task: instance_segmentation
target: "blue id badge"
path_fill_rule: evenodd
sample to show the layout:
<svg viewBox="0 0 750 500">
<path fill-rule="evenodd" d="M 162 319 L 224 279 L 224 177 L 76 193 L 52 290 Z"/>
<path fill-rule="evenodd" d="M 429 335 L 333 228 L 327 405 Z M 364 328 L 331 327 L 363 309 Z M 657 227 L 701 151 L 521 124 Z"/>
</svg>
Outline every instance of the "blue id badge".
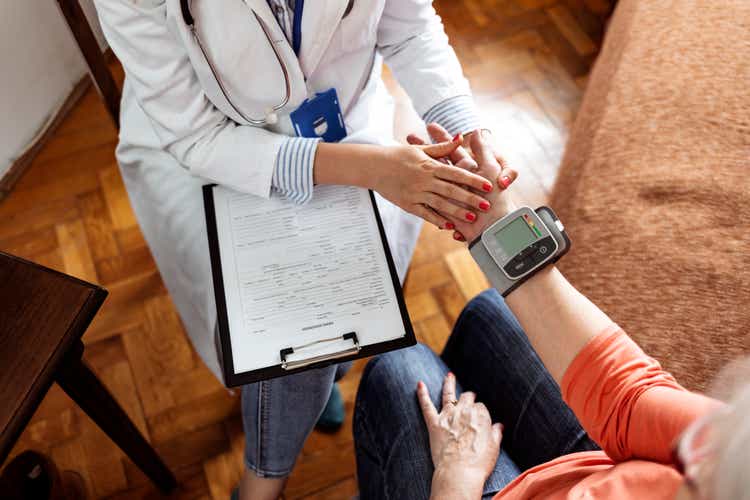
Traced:
<svg viewBox="0 0 750 500">
<path fill-rule="evenodd" d="M 324 92 L 318 93 L 312 98 L 306 100 L 294 111 L 289 115 L 298 137 L 321 138 L 326 142 L 340 142 L 347 134 L 335 87 Z"/>
</svg>

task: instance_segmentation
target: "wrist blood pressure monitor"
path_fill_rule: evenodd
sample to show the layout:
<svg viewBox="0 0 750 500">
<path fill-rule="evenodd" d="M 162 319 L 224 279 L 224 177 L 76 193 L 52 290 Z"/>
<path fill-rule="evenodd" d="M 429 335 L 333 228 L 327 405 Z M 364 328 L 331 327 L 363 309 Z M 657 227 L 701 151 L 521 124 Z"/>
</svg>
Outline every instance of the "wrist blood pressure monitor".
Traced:
<svg viewBox="0 0 750 500">
<path fill-rule="evenodd" d="M 481 236 L 472 242 L 469 247 L 472 255 L 493 286 L 504 296 L 506 296 L 542 268 L 556 261 L 567 252 L 570 246 L 570 241 L 561 222 L 549 207 L 541 207 L 536 210 L 526 207 L 522 207 L 507 215 L 493 224 L 483 232 Z"/>
</svg>

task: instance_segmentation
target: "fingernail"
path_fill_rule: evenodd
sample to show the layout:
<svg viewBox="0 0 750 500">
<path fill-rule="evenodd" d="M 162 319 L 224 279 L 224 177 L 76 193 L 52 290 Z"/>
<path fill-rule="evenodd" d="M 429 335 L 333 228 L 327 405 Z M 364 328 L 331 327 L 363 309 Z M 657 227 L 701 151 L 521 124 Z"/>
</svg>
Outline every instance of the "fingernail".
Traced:
<svg viewBox="0 0 750 500">
<path fill-rule="evenodd" d="M 465 216 L 468 221 L 473 221 L 476 219 L 476 215 L 475 214 L 471 212 L 467 212 Z"/>
<path fill-rule="evenodd" d="M 421 389 L 423 386 L 424 385 L 422 381 L 418 381 L 417 386 L 418 389 Z"/>
<path fill-rule="evenodd" d="M 447 374 L 447 376 L 452 377 L 456 376 L 451 372 L 453 371 L 449 371 Z"/>
<path fill-rule="evenodd" d="M 461 137 L 461 133 L 457 133 L 453 138 L 452 140 L 455 144 L 456 143 L 460 142 Z"/>
<path fill-rule="evenodd" d="M 445 229 L 447 230 L 451 230 L 455 228 L 454 224 L 450 222 L 446 222 L 444 226 Z"/>
<path fill-rule="evenodd" d="M 483 190 L 487 192 L 491 192 L 493 188 L 491 184 L 489 183 L 485 183 L 483 186 Z"/>
<path fill-rule="evenodd" d="M 503 432 L 505 428 L 504 424 L 502 423 L 500 423 L 500 428 L 501 432 Z"/>
<path fill-rule="evenodd" d="M 510 177 L 506 176 L 502 176 L 500 180 L 504 188 L 506 188 L 510 185 L 511 181 Z"/>
<path fill-rule="evenodd" d="M 453 235 L 454 239 L 458 241 L 465 241 L 465 239 L 461 233 L 455 232 Z"/>
<path fill-rule="evenodd" d="M 479 208 L 482 210 L 488 210 L 490 207 L 490 203 L 486 201 L 481 201 L 479 204 Z"/>
</svg>

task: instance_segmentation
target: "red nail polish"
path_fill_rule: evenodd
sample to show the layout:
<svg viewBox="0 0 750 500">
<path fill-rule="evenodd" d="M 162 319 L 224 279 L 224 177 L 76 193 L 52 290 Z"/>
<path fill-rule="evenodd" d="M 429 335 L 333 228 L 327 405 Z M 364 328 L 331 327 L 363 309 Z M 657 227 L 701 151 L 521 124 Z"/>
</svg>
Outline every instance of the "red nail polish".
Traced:
<svg viewBox="0 0 750 500">
<path fill-rule="evenodd" d="M 452 377 L 456 376 L 451 372 L 453 371 L 449 371 L 447 374 L 447 375 Z"/>
<path fill-rule="evenodd" d="M 467 212 L 465 216 L 468 221 L 473 221 L 476 219 L 476 215 L 475 214 L 471 212 Z"/>
<path fill-rule="evenodd" d="M 490 206 L 489 202 L 485 201 L 483 201 L 479 203 L 479 208 L 483 210 L 487 210 L 491 207 Z"/>
<path fill-rule="evenodd" d="M 453 236 L 454 240 L 460 241 L 462 240 L 462 236 L 459 233 L 455 232 L 454 231 Z"/>
<path fill-rule="evenodd" d="M 452 141 L 455 143 L 459 142 L 461 137 L 461 133 L 457 133 L 453 138 Z"/>
<path fill-rule="evenodd" d="M 485 183 L 483 186 L 483 190 L 487 192 L 491 192 L 493 188 L 491 184 L 489 183 Z"/>
<path fill-rule="evenodd" d="M 511 180 L 510 177 L 506 176 L 502 176 L 504 177 L 501 177 L 501 182 L 504 188 L 506 188 L 511 184 Z"/>
<path fill-rule="evenodd" d="M 454 229 L 455 228 L 454 224 L 450 222 L 446 222 L 444 226 L 445 229 L 450 230 Z"/>
</svg>

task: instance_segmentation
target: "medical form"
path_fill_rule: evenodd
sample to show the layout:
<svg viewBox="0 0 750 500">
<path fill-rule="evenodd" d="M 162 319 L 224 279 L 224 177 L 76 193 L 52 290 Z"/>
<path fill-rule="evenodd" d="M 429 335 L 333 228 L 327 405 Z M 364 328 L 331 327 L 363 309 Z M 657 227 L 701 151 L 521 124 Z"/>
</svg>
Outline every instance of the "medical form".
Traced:
<svg viewBox="0 0 750 500">
<path fill-rule="evenodd" d="M 268 200 L 217 186 L 210 186 L 210 190 L 213 213 L 212 224 L 208 223 L 214 273 L 221 272 L 221 289 L 215 291 L 223 344 L 230 350 L 233 375 L 253 372 L 256 379 L 285 374 L 280 365 L 310 358 L 318 359 L 344 351 L 356 343 L 358 355 L 409 345 L 413 345 L 413 334 L 372 194 L 368 190 L 347 186 L 316 186 L 313 199 L 305 205 L 297 205 L 275 195 Z M 293 350 L 283 360 L 281 354 L 286 349 Z"/>
</svg>

